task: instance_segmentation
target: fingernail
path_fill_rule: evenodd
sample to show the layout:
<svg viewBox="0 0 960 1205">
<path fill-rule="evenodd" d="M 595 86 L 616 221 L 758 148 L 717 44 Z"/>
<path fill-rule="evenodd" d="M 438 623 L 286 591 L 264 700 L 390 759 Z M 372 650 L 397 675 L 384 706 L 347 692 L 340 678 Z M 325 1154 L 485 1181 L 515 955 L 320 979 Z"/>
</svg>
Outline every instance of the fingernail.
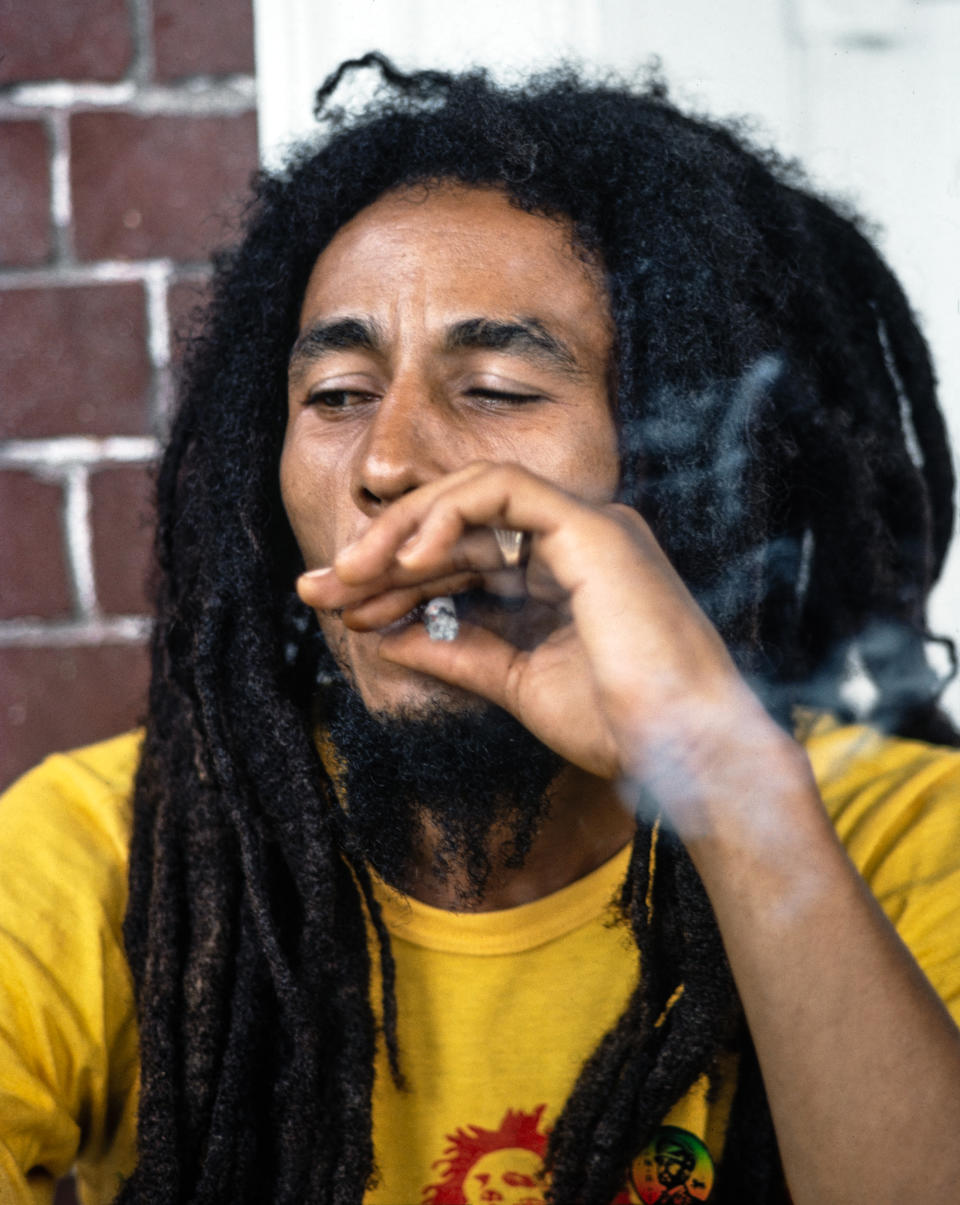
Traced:
<svg viewBox="0 0 960 1205">
<path fill-rule="evenodd" d="M 332 567 L 328 566 L 309 570 L 300 575 L 301 579 L 316 580 L 321 579 L 332 572 Z"/>
</svg>

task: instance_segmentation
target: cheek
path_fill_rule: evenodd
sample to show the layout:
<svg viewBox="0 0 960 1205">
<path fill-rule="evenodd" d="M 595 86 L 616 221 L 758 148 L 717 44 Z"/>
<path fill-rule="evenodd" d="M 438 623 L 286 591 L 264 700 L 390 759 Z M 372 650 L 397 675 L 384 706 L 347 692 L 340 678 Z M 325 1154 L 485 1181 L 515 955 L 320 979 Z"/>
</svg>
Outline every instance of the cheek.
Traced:
<svg viewBox="0 0 960 1205">
<path fill-rule="evenodd" d="M 324 563 L 332 543 L 333 513 L 332 501 L 336 494 L 334 470 L 308 441 L 296 438 L 289 431 L 281 455 L 279 470 L 281 495 L 286 514 L 305 562 L 311 567 Z"/>
<path fill-rule="evenodd" d="M 480 451 L 483 459 L 515 461 L 547 480 L 590 503 L 600 505 L 612 501 L 616 496 L 619 484 L 620 466 L 617 432 L 604 399 L 581 414 L 572 415 L 549 411 L 537 416 L 537 421 L 518 431 L 511 431 L 504 440 Z"/>
<path fill-rule="evenodd" d="M 616 432 L 611 422 L 609 433 L 597 450 L 597 476 L 603 496 L 598 501 L 608 502 L 613 500 L 617 494 L 620 482 L 621 469 L 620 462 L 620 450 Z"/>
<path fill-rule="evenodd" d="M 560 484 L 589 502 L 599 505 L 612 501 L 616 495 L 619 484 L 620 472 L 619 450 L 615 428 L 611 424 L 591 424 L 582 428 L 574 440 L 575 451 L 563 474 L 559 479 Z"/>
</svg>

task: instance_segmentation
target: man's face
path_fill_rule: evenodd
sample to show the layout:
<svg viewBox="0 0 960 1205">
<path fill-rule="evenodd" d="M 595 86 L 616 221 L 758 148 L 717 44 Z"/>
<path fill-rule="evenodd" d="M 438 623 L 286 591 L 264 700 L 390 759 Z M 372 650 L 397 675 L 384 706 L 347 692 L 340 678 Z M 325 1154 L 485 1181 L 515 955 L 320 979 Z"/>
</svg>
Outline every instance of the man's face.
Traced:
<svg viewBox="0 0 960 1205">
<path fill-rule="evenodd" d="M 341 228 L 314 265 L 301 308 L 300 334 L 290 362 L 288 424 L 280 466 L 283 502 L 308 569 L 329 565 L 340 549 L 359 537 L 385 507 L 406 492 L 476 460 L 514 461 L 593 503 L 611 501 L 619 481 L 616 435 L 606 388 L 612 329 L 600 272 L 574 250 L 567 225 L 517 210 L 499 190 L 446 185 L 387 194 Z M 379 634 L 348 631 L 336 614 L 319 615 L 326 641 L 372 711 L 409 710 L 438 698 L 457 707 L 470 697 L 378 657 Z M 519 613 L 490 607 L 475 620 L 518 642 L 542 618 L 530 602 Z"/>
<path fill-rule="evenodd" d="M 544 1205 L 544 1192 L 540 1176 L 542 1162 L 533 1152 L 524 1148 L 505 1148 L 482 1156 L 470 1169 L 464 1179 L 464 1195 L 469 1205 Z"/>
<path fill-rule="evenodd" d="M 657 1151 L 655 1158 L 658 1170 L 658 1177 L 660 1182 L 664 1187 L 671 1188 L 684 1184 L 688 1179 L 696 1161 L 694 1157 L 681 1146 L 668 1143 L 661 1146 Z"/>
</svg>

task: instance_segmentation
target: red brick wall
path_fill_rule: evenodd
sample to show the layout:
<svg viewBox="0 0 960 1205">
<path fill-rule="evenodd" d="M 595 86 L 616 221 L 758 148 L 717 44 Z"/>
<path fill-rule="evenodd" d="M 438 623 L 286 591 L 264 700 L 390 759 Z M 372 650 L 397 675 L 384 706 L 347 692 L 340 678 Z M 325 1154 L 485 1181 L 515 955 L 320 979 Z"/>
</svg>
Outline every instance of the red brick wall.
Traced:
<svg viewBox="0 0 960 1205">
<path fill-rule="evenodd" d="M 151 470 L 169 411 L 179 330 L 202 293 L 208 251 L 229 237 L 228 220 L 257 162 L 251 0 L 0 0 L 0 789 L 49 751 L 95 740 L 135 724 L 145 705 Z"/>
</svg>

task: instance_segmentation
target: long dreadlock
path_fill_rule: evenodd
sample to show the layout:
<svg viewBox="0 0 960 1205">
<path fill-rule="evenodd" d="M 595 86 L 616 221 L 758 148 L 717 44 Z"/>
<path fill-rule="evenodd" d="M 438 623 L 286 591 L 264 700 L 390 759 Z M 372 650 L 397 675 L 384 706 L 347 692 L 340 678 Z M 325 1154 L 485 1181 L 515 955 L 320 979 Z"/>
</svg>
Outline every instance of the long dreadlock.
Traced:
<svg viewBox="0 0 960 1205">
<path fill-rule="evenodd" d="M 418 180 L 499 186 L 524 210 L 571 220 L 579 246 L 603 265 L 617 334 L 612 388 L 621 441 L 623 496 L 646 514 L 669 555 L 773 711 L 785 721 L 797 703 L 850 715 L 842 690 L 852 656 L 876 684 L 875 718 L 894 730 L 944 739 L 952 733 L 935 708 L 939 684 L 926 662 L 925 598 L 942 564 L 952 525 L 952 474 L 927 351 L 897 283 L 852 220 L 809 193 L 795 168 L 748 147 L 733 129 L 681 115 L 656 80 L 641 90 L 585 83 L 566 69 L 502 90 L 482 74 L 400 73 L 379 54 L 343 65 L 318 92 L 318 114 L 329 128 L 321 149 L 303 148 L 281 175 L 260 175 L 241 247 L 219 258 L 207 329 L 191 351 L 181 405 L 159 476 L 157 549 L 161 573 L 146 740 L 137 778 L 126 939 L 139 1007 L 142 1072 L 138 1169 L 121 1194 L 123 1202 L 359 1203 L 374 1169 L 370 1119 L 376 1027 L 369 999 L 368 918 L 379 936 L 386 1040 L 398 1074 L 391 950 L 363 861 L 346 849 L 330 779 L 315 747 L 309 716 L 318 678 L 316 625 L 291 594 L 301 562 L 281 505 L 277 471 L 285 419 L 286 366 L 308 273 L 339 226 L 387 190 Z M 738 1084 L 717 1192 L 719 1200 L 774 1201 L 782 1183 L 772 1125 L 712 910 L 683 846 L 671 834 L 640 827 L 621 901 L 638 948 L 644 976 L 621 1018 L 585 1065 L 550 1139 L 554 1200 L 605 1204 L 672 1103 L 731 1046 L 739 1052 Z M 331 103 L 344 74 L 360 66 L 380 71 L 380 96 L 352 119 Z"/>
</svg>

